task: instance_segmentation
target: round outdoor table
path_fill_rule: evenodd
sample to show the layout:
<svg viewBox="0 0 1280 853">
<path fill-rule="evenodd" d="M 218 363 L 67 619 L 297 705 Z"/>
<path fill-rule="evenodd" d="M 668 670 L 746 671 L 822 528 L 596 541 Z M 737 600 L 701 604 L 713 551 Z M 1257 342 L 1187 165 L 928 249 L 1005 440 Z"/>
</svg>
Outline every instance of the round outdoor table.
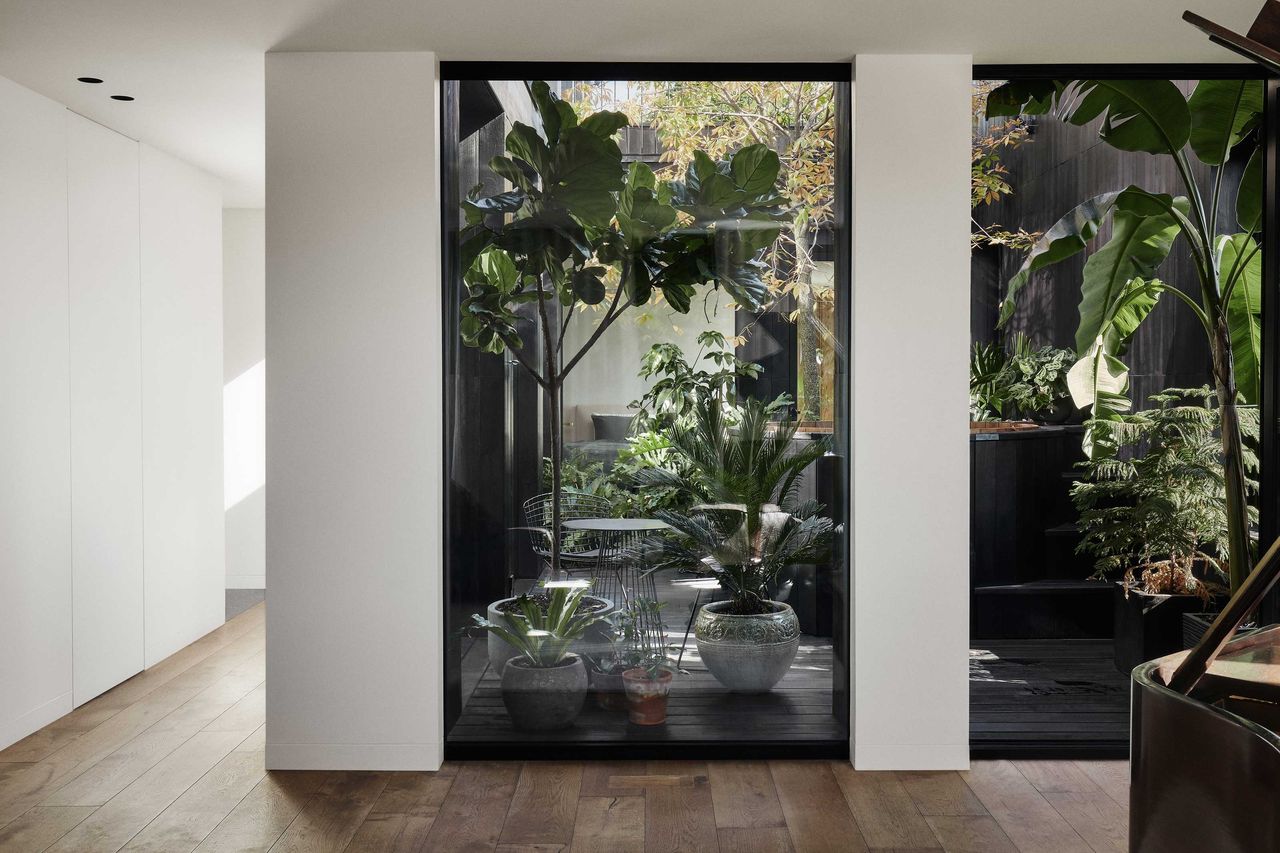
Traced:
<svg viewBox="0 0 1280 853">
<path fill-rule="evenodd" d="M 645 570 L 641 562 L 630 555 L 630 550 L 647 536 L 670 527 L 665 523 L 655 519 L 633 518 L 587 518 L 564 521 L 561 526 L 567 530 L 584 531 L 594 534 L 598 539 L 598 560 L 592 575 L 592 593 L 611 600 L 621 608 L 629 605 L 634 601 L 648 600 L 656 606 L 639 610 L 638 626 L 646 646 L 660 651 L 665 645 L 665 631 L 657 608 L 658 598 L 652 573 Z"/>
</svg>

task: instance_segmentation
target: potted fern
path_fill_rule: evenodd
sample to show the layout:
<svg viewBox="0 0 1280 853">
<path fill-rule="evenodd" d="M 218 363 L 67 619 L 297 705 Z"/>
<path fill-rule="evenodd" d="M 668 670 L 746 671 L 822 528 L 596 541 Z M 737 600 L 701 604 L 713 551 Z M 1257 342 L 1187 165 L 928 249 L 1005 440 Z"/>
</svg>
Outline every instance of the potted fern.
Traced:
<svg viewBox="0 0 1280 853">
<path fill-rule="evenodd" d="M 655 514 L 671 528 L 646 544 L 649 563 L 714 577 L 728 599 L 704 605 L 696 616 L 695 636 L 702 661 L 722 685 L 739 692 L 767 692 L 786 674 L 798 649 L 800 628 L 794 609 L 770 596 L 784 567 L 816 562 L 825 555 L 833 529 L 832 521 L 817 514 L 822 507 L 813 502 L 798 503 L 794 497 L 804 471 L 828 450 L 824 440 L 795 444 L 796 423 L 770 421 L 766 404 L 751 399 L 735 410 L 736 424 L 726 419 L 723 404 L 715 395 L 700 399 L 690 423 L 677 421 L 670 427 L 670 444 L 687 461 L 683 471 L 652 468 L 638 472 L 635 479 L 643 486 L 676 488 L 701 499 L 684 513 L 665 509 Z"/>
<path fill-rule="evenodd" d="M 505 663 L 501 678 L 502 699 L 514 728 L 529 731 L 553 730 L 571 726 L 581 710 L 588 686 L 588 675 L 582 659 L 571 651 L 572 645 L 600 622 L 602 617 L 581 606 L 586 589 L 569 590 L 562 587 L 551 590 L 544 606 L 527 596 L 517 599 L 518 606 L 500 614 L 500 621 L 492 621 L 475 613 L 472 618 L 478 627 L 501 638 L 519 653 Z"/>
<path fill-rule="evenodd" d="M 1215 395 L 1207 388 L 1189 390 L 1171 389 L 1151 397 L 1152 409 L 1091 424 L 1097 441 L 1107 442 L 1106 452 L 1081 464 L 1089 477 L 1073 486 L 1072 498 L 1080 514 L 1081 543 L 1078 550 L 1095 556 L 1095 578 L 1117 579 L 1115 660 L 1118 668 L 1127 672 L 1139 663 L 1181 649 L 1183 615 L 1201 609 L 1223 590 L 1229 576 L 1226 486 L 1217 431 L 1219 414 L 1210 406 Z M 1240 407 L 1243 432 L 1256 434 L 1256 409 Z M 1245 445 L 1245 471 L 1256 471 L 1257 458 Z M 1256 492 L 1256 480 L 1247 479 L 1250 493 Z"/>
</svg>

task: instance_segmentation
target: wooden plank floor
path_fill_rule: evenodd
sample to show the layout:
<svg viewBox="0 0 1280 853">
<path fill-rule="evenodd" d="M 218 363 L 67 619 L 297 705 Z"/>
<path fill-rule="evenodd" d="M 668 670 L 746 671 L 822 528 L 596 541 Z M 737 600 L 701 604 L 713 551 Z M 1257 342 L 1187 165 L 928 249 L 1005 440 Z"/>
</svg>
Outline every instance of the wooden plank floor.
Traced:
<svg viewBox="0 0 1280 853">
<path fill-rule="evenodd" d="M 1125 850 L 1128 774 L 1125 762 L 975 762 L 970 772 L 857 772 L 841 761 L 449 763 L 437 773 L 327 772 L 266 772 L 263 766 L 263 605 L 258 605 L 175 655 L 0 753 L 0 851 L 368 851 L 494 851 L 498 853 L 660 853 L 664 851 L 903 851 L 1100 853 Z"/>
<path fill-rule="evenodd" d="M 1115 668 L 1111 640 L 974 640 L 970 652 L 970 743 L 975 747 L 1026 743 L 1044 747 L 1084 747 L 1123 751 L 1127 749 L 1129 725 L 1129 679 Z"/>
</svg>

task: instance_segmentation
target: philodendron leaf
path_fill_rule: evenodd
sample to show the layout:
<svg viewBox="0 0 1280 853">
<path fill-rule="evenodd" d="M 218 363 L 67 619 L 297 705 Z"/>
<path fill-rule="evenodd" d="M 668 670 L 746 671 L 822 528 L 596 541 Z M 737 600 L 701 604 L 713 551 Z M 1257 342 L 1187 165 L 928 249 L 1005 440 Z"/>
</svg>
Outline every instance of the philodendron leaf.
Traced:
<svg viewBox="0 0 1280 853">
<path fill-rule="evenodd" d="M 1084 265 L 1076 340 L 1077 353 L 1083 356 L 1099 336 L 1104 334 L 1131 280 L 1151 277 L 1167 257 L 1181 228 L 1173 216 L 1166 213 L 1145 216 L 1118 207 L 1113 214 L 1113 231 L 1111 239 L 1101 248 L 1090 256 Z M 1189 209 L 1186 199 L 1175 199 L 1172 203 L 1178 209 Z"/>
<path fill-rule="evenodd" d="M 1231 340 L 1237 390 L 1245 403 L 1258 403 L 1260 386 L 1262 261 L 1261 254 L 1253 238 L 1247 234 L 1242 233 L 1219 238 L 1219 274 L 1225 278 L 1234 274 L 1235 278 L 1227 295 L 1226 314 Z"/>
<path fill-rule="evenodd" d="M 1118 150 L 1175 155 L 1188 143 L 1191 131 L 1191 115 L 1185 96 L 1170 80 L 1078 80 L 1058 94 L 1057 102 L 1063 118 L 1081 127 L 1101 117 L 1100 137 Z"/>
<path fill-rule="evenodd" d="M 1255 233 L 1261 229 L 1262 215 L 1262 197 L 1263 193 L 1261 148 L 1257 148 L 1253 153 L 1247 163 L 1242 176 L 1238 191 L 1236 203 L 1236 215 L 1239 226 L 1247 233 Z"/>
<path fill-rule="evenodd" d="M 1200 160 L 1209 165 L 1220 166 L 1225 162 L 1231 151 L 1256 125 L 1261 117 L 1263 106 L 1263 82 L 1259 80 L 1245 80 L 1209 79 L 1200 81 L 1188 101 L 1192 124 L 1190 138 L 1190 145 Z"/>
<path fill-rule="evenodd" d="M 1008 283 L 1006 295 L 1001 304 L 998 326 L 1004 326 L 1011 317 L 1016 306 L 1016 294 L 1029 282 L 1032 273 L 1078 254 L 1096 234 L 1101 224 L 1110 213 L 1120 192 L 1112 192 L 1103 194 L 1083 202 L 1051 227 L 1037 240 L 1028 253 L 1021 267 Z"/>
</svg>

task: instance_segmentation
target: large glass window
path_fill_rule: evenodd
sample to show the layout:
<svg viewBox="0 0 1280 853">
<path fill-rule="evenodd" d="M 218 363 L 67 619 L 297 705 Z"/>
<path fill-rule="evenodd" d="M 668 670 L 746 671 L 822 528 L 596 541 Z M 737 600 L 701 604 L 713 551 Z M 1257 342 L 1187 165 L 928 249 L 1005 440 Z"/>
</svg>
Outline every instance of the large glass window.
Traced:
<svg viewBox="0 0 1280 853">
<path fill-rule="evenodd" d="M 538 754 L 572 743 L 628 753 L 641 743 L 655 757 L 697 744 L 839 756 L 847 749 L 847 515 L 848 96 L 848 67 L 789 67 L 791 79 L 660 79 L 612 79 L 607 66 L 553 80 L 537 65 L 504 80 L 480 65 L 445 66 L 446 411 L 448 652 L 446 667 L 448 751 L 455 756 Z"/>
</svg>

